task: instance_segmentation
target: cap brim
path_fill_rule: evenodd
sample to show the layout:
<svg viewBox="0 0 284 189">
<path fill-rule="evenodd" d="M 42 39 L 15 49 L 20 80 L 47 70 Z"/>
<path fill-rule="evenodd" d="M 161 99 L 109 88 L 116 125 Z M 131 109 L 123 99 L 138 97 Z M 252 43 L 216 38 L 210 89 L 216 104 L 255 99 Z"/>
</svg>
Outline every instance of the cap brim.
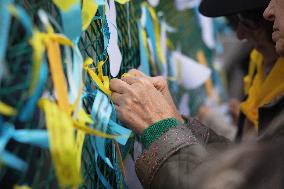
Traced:
<svg viewBox="0 0 284 189">
<path fill-rule="evenodd" d="M 212 17 L 227 16 L 239 13 L 256 9 L 264 8 L 268 6 L 269 0 L 203 0 L 199 6 L 199 10 L 201 14 L 208 17 Z"/>
</svg>

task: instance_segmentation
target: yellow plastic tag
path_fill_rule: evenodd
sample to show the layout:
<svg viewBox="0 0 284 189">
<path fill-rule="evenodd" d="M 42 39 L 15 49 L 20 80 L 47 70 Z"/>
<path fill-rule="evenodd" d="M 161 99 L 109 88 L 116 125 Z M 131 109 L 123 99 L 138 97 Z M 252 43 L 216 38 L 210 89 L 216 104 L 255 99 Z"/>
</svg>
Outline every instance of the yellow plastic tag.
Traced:
<svg viewBox="0 0 284 189">
<path fill-rule="evenodd" d="M 210 77 L 206 82 L 205 85 L 207 93 L 207 94 L 210 98 L 214 97 L 214 91 L 212 81 Z M 205 52 L 199 51 L 197 53 L 197 60 L 203 65 L 207 67 L 208 66 L 207 63 L 204 53 Z"/>
<path fill-rule="evenodd" d="M 39 106 L 43 109 L 45 113 L 46 123 L 48 129 L 50 149 L 55 170 L 58 179 L 61 187 L 74 186 L 78 186 L 82 181 L 80 173 L 80 168 L 78 167 L 78 163 L 73 163 L 78 161 L 78 150 L 81 144 L 78 141 L 78 148 L 76 148 L 74 128 L 73 127 L 73 123 L 70 115 L 60 109 L 56 104 L 52 102 L 47 99 L 41 99 L 39 102 Z"/>
<path fill-rule="evenodd" d="M 100 61 L 98 64 L 98 77 L 99 77 L 102 82 L 103 80 L 103 69 L 102 68 L 105 62 L 104 61 Z"/>
<path fill-rule="evenodd" d="M 32 188 L 26 185 L 20 186 L 16 185 L 15 184 L 14 189 L 32 189 Z"/>
<path fill-rule="evenodd" d="M 121 4 L 124 4 L 130 1 L 131 0 L 114 0 L 117 2 Z"/>
<path fill-rule="evenodd" d="M 102 78 L 101 80 L 100 78 L 95 72 L 95 71 L 88 67 L 91 63 L 92 65 L 93 60 L 91 58 L 87 58 L 84 63 L 84 69 L 87 70 L 87 71 L 91 78 L 105 94 L 110 95 L 111 95 L 111 92 L 109 88 L 109 80 L 107 76 L 103 76 L 102 69 L 99 69 L 99 74 Z"/>
<path fill-rule="evenodd" d="M 164 64 L 166 63 L 166 59 L 164 54 L 163 53 L 161 48 L 160 33 L 160 28 L 159 23 L 155 10 L 150 6 L 148 6 L 149 11 L 153 20 L 155 33 L 156 40 L 156 44 L 158 56 L 161 62 Z"/>
<path fill-rule="evenodd" d="M 131 74 L 125 73 L 124 73 L 121 77 L 122 78 L 127 77 Z"/>
<path fill-rule="evenodd" d="M 72 46 L 70 47 L 74 46 L 73 45 L 72 41 L 63 35 L 61 34 L 55 33 L 57 34 L 53 33 L 49 33 L 47 34 L 46 34 L 48 38 L 49 38 L 56 41 L 57 42 L 62 45 Z"/>
<path fill-rule="evenodd" d="M 85 30 L 87 29 L 96 13 L 98 9 L 98 5 L 96 1 L 97 0 L 83 0 L 82 9 L 82 29 Z"/>
<path fill-rule="evenodd" d="M 50 68 L 52 78 L 58 101 L 58 102 L 60 109 L 64 111 L 69 114 L 70 113 L 70 109 L 68 99 L 68 91 L 62 65 L 61 58 L 61 54 L 60 50 L 59 45 L 56 41 L 52 40 L 47 40 L 47 50 Z"/>
<path fill-rule="evenodd" d="M 31 85 L 29 91 L 30 94 L 32 94 L 38 81 L 40 70 L 40 66 L 44 51 L 45 51 L 45 47 L 42 38 L 42 34 L 36 29 L 34 29 L 32 39 L 31 37 L 30 43 L 33 49 L 33 68 Z"/>
<path fill-rule="evenodd" d="M 0 114 L 7 116 L 11 116 L 15 115 L 17 111 L 12 107 L 0 101 Z"/>
<path fill-rule="evenodd" d="M 57 6 L 62 10 L 66 12 L 69 10 L 71 10 L 69 9 L 80 1 L 76 0 L 53 0 L 53 3 Z"/>
<path fill-rule="evenodd" d="M 76 137 L 76 141 L 75 150 L 77 151 L 76 162 L 77 165 L 76 166 L 79 170 L 80 172 L 81 168 L 81 162 L 82 150 L 84 142 L 85 136 L 85 132 L 80 130 L 78 130 L 77 133 Z"/>
</svg>

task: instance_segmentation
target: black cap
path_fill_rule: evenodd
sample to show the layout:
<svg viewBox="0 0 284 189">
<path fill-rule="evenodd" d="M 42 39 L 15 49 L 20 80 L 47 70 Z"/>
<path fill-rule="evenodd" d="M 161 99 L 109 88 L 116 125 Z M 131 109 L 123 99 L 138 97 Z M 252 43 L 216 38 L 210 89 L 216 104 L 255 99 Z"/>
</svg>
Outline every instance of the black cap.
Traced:
<svg viewBox="0 0 284 189">
<path fill-rule="evenodd" d="M 202 0 L 201 5 L 200 3 L 199 9 L 200 13 L 205 16 L 210 17 L 227 16 L 248 11 L 250 11 L 256 9 L 266 8 L 269 4 L 269 0 Z"/>
</svg>

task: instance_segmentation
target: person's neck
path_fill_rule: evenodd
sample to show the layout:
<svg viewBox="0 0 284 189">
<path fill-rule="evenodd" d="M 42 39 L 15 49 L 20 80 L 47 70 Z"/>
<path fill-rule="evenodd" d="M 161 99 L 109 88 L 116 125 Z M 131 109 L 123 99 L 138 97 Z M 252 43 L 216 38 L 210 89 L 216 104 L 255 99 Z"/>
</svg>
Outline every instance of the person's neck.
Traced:
<svg viewBox="0 0 284 189">
<path fill-rule="evenodd" d="M 270 72 L 276 62 L 277 58 L 279 57 L 276 52 L 275 49 L 275 47 L 271 45 L 266 45 L 265 48 L 260 51 L 260 52 L 263 56 L 264 75 L 265 78 Z"/>
</svg>

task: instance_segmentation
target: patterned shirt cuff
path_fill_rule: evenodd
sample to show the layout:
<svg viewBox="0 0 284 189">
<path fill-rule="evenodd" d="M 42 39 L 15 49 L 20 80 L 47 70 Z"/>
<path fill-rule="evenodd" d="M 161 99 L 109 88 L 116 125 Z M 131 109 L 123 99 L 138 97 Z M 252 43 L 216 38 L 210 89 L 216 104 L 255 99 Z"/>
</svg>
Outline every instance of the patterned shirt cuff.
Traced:
<svg viewBox="0 0 284 189">
<path fill-rule="evenodd" d="M 148 127 L 143 133 L 141 137 L 141 141 L 144 147 L 144 148 L 148 149 L 151 144 L 167 131 L 167 130 L 180 124 L 178 120 L 175 118 L 169 118 L 157 122 Z"/>
</svg>

